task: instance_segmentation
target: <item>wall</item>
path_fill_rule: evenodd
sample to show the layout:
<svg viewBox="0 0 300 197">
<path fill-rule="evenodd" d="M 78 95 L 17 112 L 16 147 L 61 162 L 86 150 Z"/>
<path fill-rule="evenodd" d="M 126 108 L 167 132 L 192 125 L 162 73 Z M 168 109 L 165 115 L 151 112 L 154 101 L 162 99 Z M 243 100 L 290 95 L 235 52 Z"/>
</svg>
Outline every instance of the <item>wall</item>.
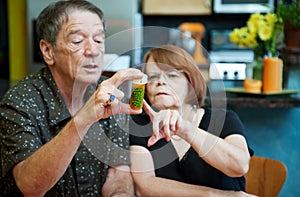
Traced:
<svg viewBox="0 0 300 197">
<path fill-rule="evenodd" d="M 209 52 L 210 48 L 209 43 L 209 38 L 210 38 L 209 34 L 212 29 L 232 29 L 236 27 L 240 27 L 245 25 L 247 20 L 248 20 L 249 14 L 211 14 L 213 15 L 185 16 L 172 16 L 166 15 L 168 16 L 162 15 L 158 16 L 152 15 L 143 15 L 143 22 L 144 26 L 160 26 L 170 28 L 176 28 L 183 22 L 202 22 L 206 29 L 205 37 L 202 40 L 202 44 L 204 48 L 206 48 Z M 148 38 L 146 34 L 143 41 L 147 44 L 153 42 L 153 37 Z"/>
<path fill-rule="evenodd" d="M 279 160 L 286 164 L 288 171 L 287 179 L 283 188 L 279 196 L 282 197 L 293 197 L 300 196 L 300 188 L 297 181 L 300 177 L 300 173 L 299 169 L 300 163 L 300 126 L 299 122 L 300 118 L 300 107 L 296 108 L 268 109 L 243 109 L 235 110 L 239 115 L 245 126 L 246 130 L 246 136 L 250 145 L 255 150 L 255 155 L 267 157 Z M 299 78 L 300 74 L 299 64 L 298 67 L 292 67 L 288 84 L 288 88 L 293 89 L 300 89 L 300 82 Z M 300 94 L 291 96 L 294 96 L 300 98 Z"/>
<path fill-rule="evenodd" d="M 28 73 L 27 64 L 27 42 L 26 11 L 26 0 L 7 0 L 8 17 L 9 49 L 9 60 L 10 64 L 9 68 L 10 72 L 9 71 L 10 84 L 13 85 L 21 79 Z"/>
<path fill-rule="evenodd" d="M 279 160 L 286 164 L 288 171 L 287 179 L 283 188 L 279 196 L 282 197 L 295 197 L 300 195 L 300 188 L 297 181 L 300 176 L 299 165 L 300 167 L 300 156 L 299 152 L 300 148 L 300 126 L 299 122 L 300 118 L 300 108 L 294 108 L 290 109 L 251 109 L 235 110 L 239 115 L 245 126 L 246 130 L 246 136 L 250 145 L 255 150 L 255 155 L 267 157 Z"/>
<path fill-rule="evenodd" d="M 8 44 L 7 19 L 7 11 L 6 9 L 7 5 L 6 1 L 0 1 L 0 42 L 0 64 L 1 70 L 0 75 L 0 79 L 8 79 L 9 72 L 8 65 Z"/>
<path fill-rule="evenodd" d="M 1 70 L 0 75 L 0 97 L 1 99 L 1 95 L 8 89 L 9 85 L 9 69 L 8 46 L 8 34 L 7 29 L 8 25 L 7 18 L 7 11 L 6 6 L 7 8 L 7 2 L 2 0 L 3 1 L 0 1 L 0 46 L 0 66 Z"/>
</svg>

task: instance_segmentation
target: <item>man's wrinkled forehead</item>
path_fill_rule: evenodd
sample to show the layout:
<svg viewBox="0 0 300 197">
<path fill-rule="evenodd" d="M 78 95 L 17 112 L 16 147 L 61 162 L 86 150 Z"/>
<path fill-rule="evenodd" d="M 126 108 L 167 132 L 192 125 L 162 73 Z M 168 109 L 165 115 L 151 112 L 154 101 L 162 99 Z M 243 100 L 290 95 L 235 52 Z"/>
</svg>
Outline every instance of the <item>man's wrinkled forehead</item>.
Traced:
<svg viewBox="0 0 300 197">
<path fill-rule="evenodd" d="M 64 34 L 70 35 L 75 34 L 83 30 L 86 31 L 92 31 L 91 27 L 92 28 L 93 28 L 94 33 L 101 34 L 105 34 L 104 26 L 103 22 L 99 16 L 95 13 L 91 12 L 87 10 L 73 10 L 71 13 L 70 11 L 63 15 L 62 15 L 60 28 L 59 31 L 64 31 Z M 93 24 L 87 29 L 81 29 L 80 25 L 84 25 L 89 23 L 81 20 L 83 18 L 78 16 L 80 15 L 76 15 L 76 12 L 80 14 L 85 12 L 91 14 L 93 14 L 99 18 L 99 22 Z"/>
<path fill-rule="evenodd" d="M 100 23 L 99 22 L 99 27 L 102 27 L 103 31 L 105 27 L 101 17 L 96 13 L 93 12 L 89 10 L 74 8 L 70 8 L 68 9 L 59 16 L 60 20 L 60 27 L 59 32 L 61 29 L 61 28 L 69 23 L 72 15 L 77 12 L 79 13 L 82 12 L 82 13 L 85 12 L 92 14 L 94 14 L 98 16 Z"/>
</svg>

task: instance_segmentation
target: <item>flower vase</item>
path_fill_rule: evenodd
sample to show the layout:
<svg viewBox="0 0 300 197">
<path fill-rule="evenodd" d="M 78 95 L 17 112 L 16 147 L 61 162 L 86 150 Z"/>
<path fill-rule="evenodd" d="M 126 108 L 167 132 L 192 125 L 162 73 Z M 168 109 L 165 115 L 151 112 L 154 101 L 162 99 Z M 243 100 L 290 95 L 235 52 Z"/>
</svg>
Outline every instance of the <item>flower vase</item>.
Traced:
<svg viewBox="0 0 300 197">
<path fill-rule="evenodd" d="M 262 82 L 263 68 L 263 58 L 261 57 L 255 57 L 253 63 L 254 64 L 253 71 L 253 76 L 252 78 L 256 80 L 261 80 Z"/>
<path fill-rule="evenodd" d="M 263 80 L 262 89 L 263 93 L 277 93 L 282 91 L 282 80 L 283 68 L 283 64 L 282 59 L 274 57 L 267 57 L 263 59 Z"/>
</svg>

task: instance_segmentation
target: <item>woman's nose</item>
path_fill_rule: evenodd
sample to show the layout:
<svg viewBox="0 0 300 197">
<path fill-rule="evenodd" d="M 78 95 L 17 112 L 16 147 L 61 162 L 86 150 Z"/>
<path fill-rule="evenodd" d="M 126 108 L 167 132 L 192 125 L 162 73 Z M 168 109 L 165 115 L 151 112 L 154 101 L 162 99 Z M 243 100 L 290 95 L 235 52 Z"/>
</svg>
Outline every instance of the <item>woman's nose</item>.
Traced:
<svg viewBox="0 0 300 197">
<path fill-rule="evenodd" d="M 165 74 L 163 73 L 162 72 L 159 76 L 158 80 L 157 81 L 158 84 L 162 84 L 165 85 L 167 81 L 167 78 Z"/>
</svg>

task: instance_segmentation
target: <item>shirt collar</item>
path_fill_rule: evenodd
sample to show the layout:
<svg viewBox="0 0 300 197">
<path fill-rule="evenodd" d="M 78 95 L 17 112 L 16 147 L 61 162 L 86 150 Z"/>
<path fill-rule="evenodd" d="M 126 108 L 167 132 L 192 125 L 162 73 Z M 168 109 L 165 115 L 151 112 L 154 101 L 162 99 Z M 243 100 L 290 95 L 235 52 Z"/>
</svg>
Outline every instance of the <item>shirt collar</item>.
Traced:
<svg viewBox="0 0 300 197">
<path fill-rule="evenodd" d="M 47 88 L 43 88 L 43 86 L 39 86 L 40 90 L 44 94 L 50 95 L 47 103 L 49 111 L 49 117 L 51 126 L 56 125 L 60 122 L 71 118 L 71 115 L 64 101 L 56 84 L 49 68 L 45 67 L 42 71 L 42 75 L 43 79 L 47 84 L 50 87 L 51 91 L 49 92 L 45 92 Z M 85 99 L 88 99 L 94 92 L 97 86 L 94 84 L 89 86 L 85 94 Z M 102 76 L 101 76 L 97 84 L 100 84 L 103 80 L 107 79 L 106 77 Z"/>
<path fill-rule="evenodd" d="M 51 73 L 49 68 L 45 67 L 42 71 L 42 75 L 43 79 L 47 84 L 50 88 L 51 92 L 43 92 L 48 90 L 42 86 L 37 86 L 39 87 L 41 92 L 47 94 L 48 96 L 47 100 L 48 100 L 47 104 L 49 116 L 49 119 L 51 126 L 56 125 L 60 122 L 71 118 L 71 115 L 63 99 L 57 86 Z"/>
</svg>

